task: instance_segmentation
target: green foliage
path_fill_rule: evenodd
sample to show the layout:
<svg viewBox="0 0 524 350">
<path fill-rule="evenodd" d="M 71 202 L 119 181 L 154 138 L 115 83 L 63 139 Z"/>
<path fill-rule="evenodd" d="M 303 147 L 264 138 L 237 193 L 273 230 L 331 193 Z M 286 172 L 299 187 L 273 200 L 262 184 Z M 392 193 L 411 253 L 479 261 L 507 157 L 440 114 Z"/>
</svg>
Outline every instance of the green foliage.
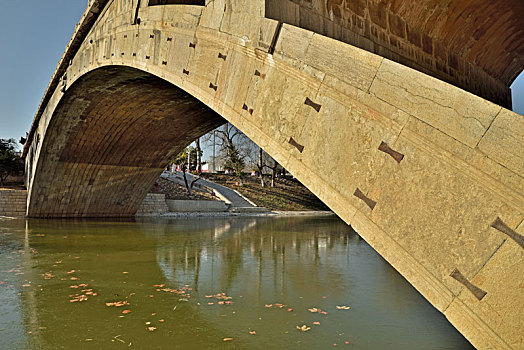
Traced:
<svg viewBox="0 0 524 350">
<path fill-rule="evenodd" d="M 189 168 L 191 170 L 196 170 L 197 164 L 197 152 L 195 148 L 191 146 L 185 148 L 179 153 L 177 155 L 173 160 L 171 163 L 172 164 L 180 165 L 181 167 L 185 165 L 187 166 L 188 158 L 188 152 L 190 152 L 190 154 L 189 159 L 190 157 Z M 203 151 L 200 151 L 200 152 L 202 156 Z"/>
<path fill-rule="evenodd" d="M 24 165 L 23 161 L 20 156 L 15 154 L 16 146 L 16 141 L 13 139 L 0 139 L 0 185 L 5 185 L 5 182 L 8 176 L 16 174 L 24 170 Z"/>
<path fill-rule="evenodd" d="M 226 160 L 224 166 L 226 169 L 230 169 L 234 171 L 236 176 L 241 180 L 242 180 L 243 171 L 245 164 L 244 160 L 241 156 L 236 146 L 232 142 L 226 149 L 227 155 Z"/>
</svg>

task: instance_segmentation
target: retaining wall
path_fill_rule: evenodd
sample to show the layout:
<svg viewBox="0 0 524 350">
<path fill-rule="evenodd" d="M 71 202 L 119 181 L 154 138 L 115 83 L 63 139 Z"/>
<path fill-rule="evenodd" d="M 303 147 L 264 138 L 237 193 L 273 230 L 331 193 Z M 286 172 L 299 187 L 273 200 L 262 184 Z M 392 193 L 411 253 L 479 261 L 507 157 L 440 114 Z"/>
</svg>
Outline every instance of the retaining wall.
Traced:
<svg viewBox="0 0 524 350">
<path fill-rule="evenodd" d="M 27 191 L 23 190 L 0 189 L 0 216 L 19 217 L 25 216 L 26 212 Z"/>
<path fill-rule="evenodd" d="M 158 194 L 148 193 L 142 203 L 136 214 L 138 216 L 152 215 L 157 214 L 161 214 L 169 211 L 164 194 Z"/>
</svg>

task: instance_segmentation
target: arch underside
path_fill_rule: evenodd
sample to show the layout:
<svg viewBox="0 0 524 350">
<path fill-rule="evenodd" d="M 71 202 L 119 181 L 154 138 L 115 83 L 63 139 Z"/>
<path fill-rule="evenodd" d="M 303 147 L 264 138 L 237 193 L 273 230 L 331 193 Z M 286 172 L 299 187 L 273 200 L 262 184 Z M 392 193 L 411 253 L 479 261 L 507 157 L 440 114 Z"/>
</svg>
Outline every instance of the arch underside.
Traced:
<svg viewBox="0 0 524 350">
<path fill-rule="evenodd" d="M 509 87 L 524 67 L 524 2 L 517 0 L 494 1 L 490 0 L 416 0 L 266 0 L 266 16 L 340 40 L 408 66 L 464 89 L 507 108 L 511 108 L 511 92 Z"/>
<path fill-rule="evenodd" d="M 133 68 L 123 67 L 106 67 L 91 71 L 70 87 L 55 111 L 41 153 L 28 214 L 33 217 L 105 217 L 134 216 L 145 195 L 168 162 L 181 150 L 195 139 L 225 122 L 219 115 L 187 93 L 164 80 Z"/>
</svg>

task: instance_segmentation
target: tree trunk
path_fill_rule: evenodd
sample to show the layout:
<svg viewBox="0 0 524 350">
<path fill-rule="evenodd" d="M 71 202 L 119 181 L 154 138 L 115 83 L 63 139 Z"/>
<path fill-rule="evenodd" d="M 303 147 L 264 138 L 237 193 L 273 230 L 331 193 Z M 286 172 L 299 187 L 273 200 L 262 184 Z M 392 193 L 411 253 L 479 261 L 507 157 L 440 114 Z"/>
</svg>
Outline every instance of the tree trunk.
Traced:
<svg viewBox="0 0 524 350">
<path fill-rule="evenodd" d="M 190 196 L 192 195 L 192 192 L 187 180 L 186 173 L 186 166 L 184 163 L 182 167 L 183 176 L 186 188 Z"/>
<path fill-rule="evenodd" d="M 263 177 L 263 166 L 264 168 L 263 161 L 263 152 L 262 148 L 259 147 L 259 161 L 257 166 L 258 168 L 261 183 L 261 187 L 265 188 L 265 183 Z"/>
<path fill-rule="evenodd" d="M 196 170 L 198 175 L 200 175 L 202 170 L 201 155 L 200 140 L 198 137 L 195 142 L 196 144 L 197 162 L 197 168 Z"/>
<path fill-rule="evenodd" d="M 277 168 L 273 168 L 272 170 L 271 181 L 271 187 L 275 187 L 275 183 L 276 173 Z"/>
</svg>

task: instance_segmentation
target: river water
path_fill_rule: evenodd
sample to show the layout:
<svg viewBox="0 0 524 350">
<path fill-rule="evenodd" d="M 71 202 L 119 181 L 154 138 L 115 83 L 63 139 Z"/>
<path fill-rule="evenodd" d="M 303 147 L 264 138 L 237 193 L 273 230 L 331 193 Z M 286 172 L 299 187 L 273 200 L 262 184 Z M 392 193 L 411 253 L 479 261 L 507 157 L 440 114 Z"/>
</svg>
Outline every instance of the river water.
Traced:
<svg viewBox="0 0 524 350">
<path fill-rule="evenodd" d="M 279 349 L 324 349 L 341 347 L 351 349 L 472 349 L 471 345 L 401 276 L 349 227 L 337 218 L 287 217 L 283 218 L 188 218 L 129 222 L 105 221 L 0 220 L 0 349 Z"/>
</svg>

